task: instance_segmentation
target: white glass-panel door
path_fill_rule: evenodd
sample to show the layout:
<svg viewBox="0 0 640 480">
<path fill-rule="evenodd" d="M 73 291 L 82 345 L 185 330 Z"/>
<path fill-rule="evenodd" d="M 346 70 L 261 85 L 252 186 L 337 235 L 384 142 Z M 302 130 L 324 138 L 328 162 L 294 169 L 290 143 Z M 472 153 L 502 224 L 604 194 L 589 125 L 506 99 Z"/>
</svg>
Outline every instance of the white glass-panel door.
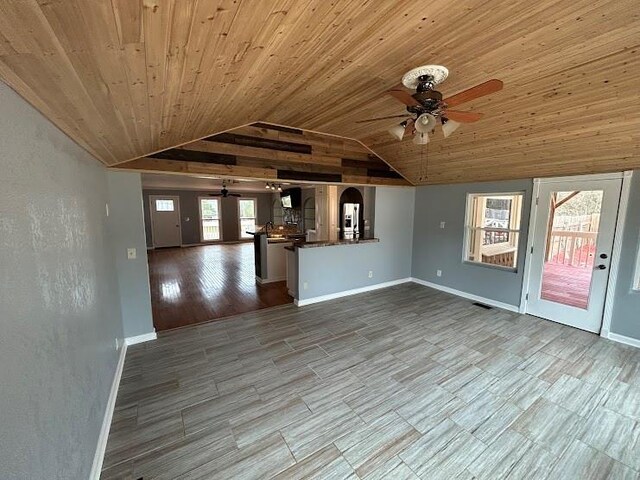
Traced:
<svg viewBox="0 0 640 480">
<path fill-rule="evenodd" d="M 220 201 L 216 198 L 210 198 L 202 197 L 199 199 L 200 207 L 200 216 L 201 238 L 203 242 L 215 241 L 219 241 L 222 237 L 220 217 Z"/>
<path fill-rule="evenodd" d="M 621 179 L 596 180 L 543 183 L 539 185 L 537 212 L 535 220 L 533 247 L 530 258 L 531 264 L 527 313 L 593 332 L 599 332 L 602 321 L 621 187 Z"/>
</svg>

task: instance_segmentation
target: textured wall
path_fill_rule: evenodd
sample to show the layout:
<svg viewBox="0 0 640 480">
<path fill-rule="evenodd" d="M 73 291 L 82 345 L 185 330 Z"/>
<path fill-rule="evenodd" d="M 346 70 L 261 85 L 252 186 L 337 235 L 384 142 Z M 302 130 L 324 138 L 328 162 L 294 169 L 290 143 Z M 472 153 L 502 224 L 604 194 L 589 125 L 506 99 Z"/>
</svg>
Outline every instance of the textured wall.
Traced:
<svg viewBox="0 0 640 480">
<path fill-rule="evenodd" d="M 88 479 L 118 356 L 114 339 L 123 336 L 113 255 L 108 240 L 105 206 L 108 196 L 105 169 L 5 85 L 0 84 L 0 164 L 2 168 L 2 183 L 0 190 L 0 392 L 0 478 L 5 479 Z"/>
<path fill-rule="evenodd" d="M 532 180 L 418 187 L 416 191 L 413 258 L 412 265 L 413 277 L 512 305 L 519 305 L 522 286 L 530 207 L 533 185 Z M 464 227 L 467 193 L 519 192 L 525 192 L 523 207 L 517 272 L 507 271 L 463 262 Z M 442 277 L 435 276 L 437 268 L 443 271 Z M 445 221 L 445 229 L 440 228 L 440 221 Z"/>
<path fill-rule="evenodd" d="M 108 180 L 110 213 L 108 223 L 118 277 L 118 281 L 123 327 L 125 337 L 131 337 L 154 332 L 153 326 L 150 293 L 148 263 L 143 215 L 141 178 L 139 173 L 127 172 L 112 172 L 107 172 Z M 137 259 L 127 259 L 127 248 L 136 248 Z"/>
<path fill-rule="evenodd" d="M 413 239 L 413 222 L 414 188 L 377 187 L 375 191 L 375 235 L 381 242 L 367 244 L 297 249 L 299 264 L 299 299 L 306 299 L 395 280 L 411 277 L 411 255 Z M 305 281 L 308 286 L 307 291 L 301 287 Z M 373 278 L 368 277 L 369 270 L 373 271 Z"/>
<path fill-rule="evenodd" d="M 635 171 L 633 177 L 623 241 L 621 260 L 618 275 L 615 298 L 615 302 L 611 327 L 611 332 L 630 337 L 640 340 L 640 291 L 633 290 L 633 279 L 640 240 L 640 171 Z"/>
<path fill-rule="evenodd" d="M 219 190 L 205 191 L 177 190 L 144 189 L 143 194 L 144 216 L 147 246 L 152 247 L 151 221 L 149 211 L 149 195 L 169 195 L 180 196 L 182 240 L 183 245 L 196 244 L 201 243 L 199 221 L 199 209 L 198 196 L 206 196 L 210 193 L 219 193 Z M 236 197 L 229 197 L 221 201 L 223 241 L 237 241 L 239 237 L 238 205 Z M 256 198 L 258 207 L 257 218 L 258 224 L 262 225 L 271 220 L 271 193 L 243 193 L 243 197 Z"/>
</svg>

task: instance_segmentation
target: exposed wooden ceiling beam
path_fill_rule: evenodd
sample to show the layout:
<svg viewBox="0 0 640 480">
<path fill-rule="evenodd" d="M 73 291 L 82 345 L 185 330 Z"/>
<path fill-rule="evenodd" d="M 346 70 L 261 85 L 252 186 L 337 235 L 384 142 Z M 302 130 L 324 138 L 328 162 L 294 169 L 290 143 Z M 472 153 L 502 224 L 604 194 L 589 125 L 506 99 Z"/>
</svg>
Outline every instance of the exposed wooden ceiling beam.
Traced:
<svg viewBox="0 0 640 480">
<path fill-rule="evenodd" d="M 110 168 L 115 170 L 134 171 L 149 173 L 163 173 L 187 175 L 209 175 L 233 178 L 241 178 L 272 181 L 283 180 L 294 180 L 309 183 L 344 183 L 360 185 L 397 186 L 407 186 L 411 185 L 403 178 L 391 178 L 362 175 L 344 175 L 340 173 L 295 170 L 268 168 L 240 165 L 221 165 L 198 162 L 151 158 L 147 157 L 119 164 Z"/>
</svg>

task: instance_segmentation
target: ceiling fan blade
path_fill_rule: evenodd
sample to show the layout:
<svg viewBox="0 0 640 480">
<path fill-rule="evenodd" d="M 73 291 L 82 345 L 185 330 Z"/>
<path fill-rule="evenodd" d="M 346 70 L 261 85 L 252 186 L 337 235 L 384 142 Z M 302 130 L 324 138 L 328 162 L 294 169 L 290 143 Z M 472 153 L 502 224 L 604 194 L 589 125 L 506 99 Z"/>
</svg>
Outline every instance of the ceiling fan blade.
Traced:
<svg viewBox="0 0 640 480">
<path fill-rule="evenodd" d="M 415 98 L 413 98 L 411 94 L 405 90 L 398 88 L 394 88 L 386 92 L 404 104 L 408 106 L 422 106 Z"/>
<path fill-rule="evenodd" d="M 503 88 L 503 82 L 497 79 L 493 79 L 488 81 L 454 95 L 443 100 L 447 106 L 455 106 L 492 93 L 499 91 Z"/>
<path fill-rule="evenodd" d="M 353 123 L 363 123 L 381 120 L 396 118 L 405 118 L 411 116 L 411 115 L 407 113 L 408 114 L 395 115 L 380 117 L 373 118 L 364 120 L 360 120 Z"/>
<path fill-rule="evenodd" d="M 408 136 L 413 134 L 414 126 L 414 121 L 413 119 L 409 119 L 407 122 L 407 124 L 405 127 L 404 136 Z"/>
<path fill-rule="evenodd" d="M 470 112 L 451 110 L 445 110 L 442 115 L 451 120 L 462 123 L 470 123 L 475 122 L 481 119 L 484 114 L 474 112 Z"/>
<path fill-rule="evenodd" d="M 235 193 L 231 193 L 229 194 L 228 195 L 228 196 L 239 197 L 243 196 L 240 194 Z"/>
</svg>

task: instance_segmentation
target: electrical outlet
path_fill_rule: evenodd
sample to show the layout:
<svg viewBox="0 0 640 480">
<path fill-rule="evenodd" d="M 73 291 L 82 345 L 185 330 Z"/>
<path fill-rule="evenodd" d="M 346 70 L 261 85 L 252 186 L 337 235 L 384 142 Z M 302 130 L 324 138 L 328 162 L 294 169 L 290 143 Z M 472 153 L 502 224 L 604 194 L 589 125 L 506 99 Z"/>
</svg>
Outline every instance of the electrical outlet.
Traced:
<svg viewBox="0 0 640 480">
<path fill-rule="evenodd" d="M 128 248 L 127 251 L 127 258 L 130 259 L 136 259 L 137 257 L 137 253 L 136 248 Z"/>
<path fill-rule="evenodd" d="M 445 227 L 446 222 L 445 221 L 441 221 L 440 224 L 440 229 L 444 229 Z"/>
<path fill-rule="evenodd" d="M 303 284 L 303 290 L 307 290 L 308 288 L 308 284 L 309 283 L 305 282 Z"/>
<path fill-rule="evenodd" d="M 369 271 L 368 274 L 368 278 L 373 278 L 373 271 Z"/>
<path fill-rule="evenodd" d="M 117 352 L 120 348 L 120 340 L 117 338 L 115 338 L 115 349 Z"/>
<path fill-rule="evenodd" d="M 441 277 L 442 275 L 442 270 L 440 270 L 438 269 L 436 273 L 437 277 Z"/>
<path fill-rule="evenodd" d="M 109 217 L 109 205 L 107 202 L 105 205 L 106 216 Z"/>
</svg>

